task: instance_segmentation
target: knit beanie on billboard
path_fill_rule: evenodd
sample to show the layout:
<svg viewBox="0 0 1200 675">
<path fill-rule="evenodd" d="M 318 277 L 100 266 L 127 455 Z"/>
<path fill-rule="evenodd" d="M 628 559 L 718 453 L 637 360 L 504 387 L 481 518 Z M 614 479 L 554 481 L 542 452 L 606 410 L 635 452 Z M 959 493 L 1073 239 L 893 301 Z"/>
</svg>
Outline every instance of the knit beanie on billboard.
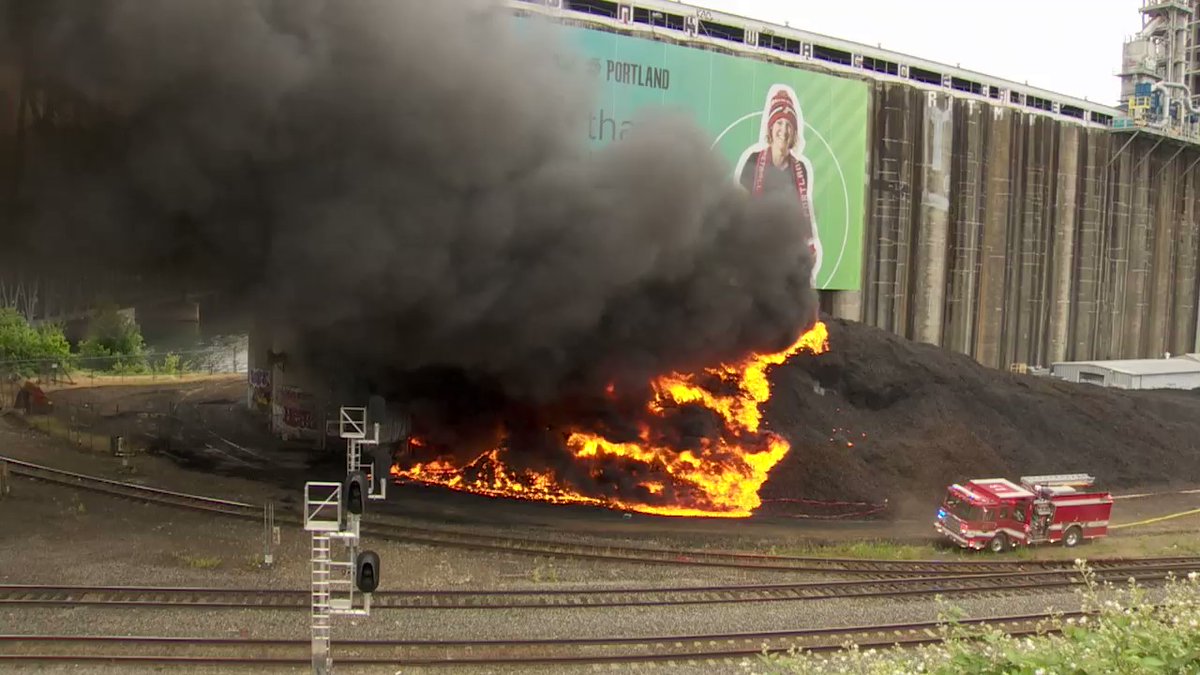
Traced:
<svg viewBox="0 0 1200 675">
<path fill-rule="evenodd" d="M 772 128 L 776 121 L 782 118 L 789 121 L 793 129 L 798 131 L 797 116 L 794 104 L 787 92 L 781 90 L 776 93 L 771 100 L 770 104 L 768 122 L 768 129 Z"/>
</svg>

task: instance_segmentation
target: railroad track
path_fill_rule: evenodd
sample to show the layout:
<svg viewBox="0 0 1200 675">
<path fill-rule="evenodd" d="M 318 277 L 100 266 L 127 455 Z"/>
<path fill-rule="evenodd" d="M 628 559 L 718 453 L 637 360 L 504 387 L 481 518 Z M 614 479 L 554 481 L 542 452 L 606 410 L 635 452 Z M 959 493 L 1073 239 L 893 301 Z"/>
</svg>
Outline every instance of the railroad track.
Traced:
<svg viewBox="0 0 1200 675">
<path fill-rule="evenodd" d="M 726 568 L 749 570 L 834 574 L 880 578 L 974 573 L 981 574 L 1017 571 L 1068 570 L 1074 567 L 1074 561 L 1065 559 L 1019 560 L 990 558 L 985 560 L 892 560 L 790 556 L 690 549 L 677 549 L 576 543 L 518 537 L 506 537 L 445 529 L 434 529 L 365 520 L 361 531 L 366 535 L 390 540 L 441 546 L 633 563 Z M 1200 555 L 1166 557 L 1088 559 L 1091 568 L 1153 566 L 1165 564 L 1200 564 Z"/>
<path fill-rule="evenodd" d="M 245 518 L 262 519 L 263 507 L 239 502 L 177 492 L 61 470 L 0 456 L 0 461 L 7 463 L 12 474 L 51 483 L 63 485 L 119 497 L 158 504 Z"/>
<path fill-rule="evenodd" d="M 1063 570 L 903 578 L 880 580 L 850 580 L 713 586 L 569 589 L 440 590 L 382 590 L 372 594 L 373 609 L 573 609 L 627 607 L 649 607 L 867 598 L 887 599 L 926 598 L 936 595 L 997 595 L 1035 591 L 1058 591 L 1084 584 L 1081 573 Z M 92 606 L 284 609 L 309 610 L 309 590 L 123 586 L 93 586 L 0 584 L 0 606 Z M 1200 569 L 1200 564 L 1106 569 L 1096 573 L 1097 580 L 1122 583 L 1131 578 L 1144 585 L 1165 581 L 1169 575 L 1181 576 Z"/>
<path fill-rule="evenodd" d="M 808 573 L 880 578 L 1071 569 L 1071 560 L 882 560 L 791 556 L 700 550 L 691 550 L 557 541 L 546 539 L 501 536 L 451 529 L 434 529 L 377 520 L 364 521 L 362 532 L 368 536 L 397 542 L 504 552 L 527 555 L 565 557 L 625 563 L 729 568 L 744 570 Z M 181 493 L 70 472 L 8 458 L 0 457 L 15 475 L 145 502 L 255 520 L 263 519 L 263 506 Z M 1200 564 L 1200 556 L 1090 559 L 1092 569 L 1148 567 L 1177 564 Z M 287 514 L 280 509 L 278 522 L 300 524 L 299 514 Z"/>
<path fill-rule="evenodd" d="M 333 653 L 335 664 L 355 665 L 436 666 L 503 665 L 553 665 L 654 662 L 684 663 L 755 657 L 763 653 L 782 653 L 794 648 L 819 652 L 836 651 L 849 641 L 864 649 L 937 643 L 942 639 L 935 621 L 899 624 L 700 635 L 600 638 L 450 641 L 430 640 L 334 640 Z M 0 635 L 0 662 L 124 662 L 185 664 L 213 663 L 257 665 L 304 665 L 312 662 L 309 639 L 239 639 L 192 637 L 137 637 L 33 635 Z M 1056 631 L 1047 625 L 1053 617 L 1049 613 L 960 620 L 962 626 L 990 625 L 1017 636 Z M 1083 616 L 1082 611 L 1059 614 L 1064 618 Z"/>
</svg>

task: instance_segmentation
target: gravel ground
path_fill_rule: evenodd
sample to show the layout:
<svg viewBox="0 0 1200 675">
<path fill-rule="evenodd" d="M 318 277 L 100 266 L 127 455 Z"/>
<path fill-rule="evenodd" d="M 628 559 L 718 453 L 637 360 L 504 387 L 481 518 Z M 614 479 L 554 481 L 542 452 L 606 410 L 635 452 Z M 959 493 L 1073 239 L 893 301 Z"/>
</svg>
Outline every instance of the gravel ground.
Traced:
<svg viewBox="0 0 1200 675">
<path fill-rule="evenodd" d="M 308 582 L 307 536 L 297 529 L 284 529 L 273 570 L 258 569 L 262 532 L 250 522 L 215 520 L 200 514 L 150 506 L 22 480 L 15 482 L 13 495 L 0 503 L 7 525 L 0 533 L 0 583 L 126 584 L 304 588 Z M 385 610 L 364 619 L 337 618 L 335 637 L 431 639 L 471 638 L 490 639 L 627 636 L 665 636 L 929 620 L 936 619 L 937 606 L 927 601 L 877 602 L 866 600 L 770 602 L 659 608 L 478 610 Z M 371 544 L 383 557 L 384 588 L 547 588 L 593 584 L 676 585 L 745 581 L 719 571 L 542 559 L 378 542 Z M 74 608 L 0 609 L 0 633 L 214 636 L 253 638 L 304 638 L 307 634 L 307 616 L 303 611 Z M 1070 593 L 1018 598 L 968 598 L 955 602 L 972 615 L 1014 614 L 1073 607 L 1077 601 Z M 693 663 L 638 668 L 658 672 L 740 672 L 743 667 L 734 661 L 715 665 Z M 111 670 L 90 666 L 37 672 L 163 672 L 157 668 Z M 608 667 L 586 667 L 569 672 L 608 672 Z M 356 672 L 399 672 L 395 669 L 352 669 Z M 188 669 L 192 672 L 230 672 L 224 669 Z M 304 672 L 282 669 L 262 672 Z M 480 668 L 476 672 L 505 672 Z"/>
<path fill-rule="evenodd" d="M 305 588 L 309 582 L 307 534 L 285 526 L 273 569 L 262 569 L 263 533 L 260 524 L 141 504 L 18 478 L 11 495 L 0 503 L 0 583 L 122 584 Z M 657 636 L 774 630 L 936 619 L 938 607 L 929 600 L 883 601 L 861 600 L 772 602 L 656 608 L 477 610 L 386 610 L 362 619 L 336 618 L 336 637 L 432 639 Z M 475 589 L 622 586 L 674 586 L 783 580 L 796 575 L 730 570 L 608 563 L 367 541 L 383 558 L 383 589 Z M 307 638 L 307 614 L 301 611 L 74 608 L 0 608 L 0 633 L 45 633 Z M 0 427 L 0 454 L 21 454 L 25 459 L 99 475 L 125 477 L 113 460 L 63 448 L 33 433 Z M 158 486 L 259 502 L 272 489 L 241 479 L 204 477 L 145 457 L 137 475 Z M 1010 598 L 959 598 L 955 603 L 974 616 L 1016 614 L 1077 607 L 1074 594 L 1060 593 Z M 742 664 L 731 662 L 608 667 L 492 669 L 482 668 L 467 672 L 745 672 Z M 132 668 L 89 665 L 48 668 L 6 664 L 10 672 L 115 673 L 165 672 L 161 667 Z M 343 669 L 339 672 L 423 672 L 390 668 Z M 241 672 L 225 667 L 186 669 L 194 673 Z M 306 668 L 253 671 L 258 672 L 308 672 Z"/>
</svg>

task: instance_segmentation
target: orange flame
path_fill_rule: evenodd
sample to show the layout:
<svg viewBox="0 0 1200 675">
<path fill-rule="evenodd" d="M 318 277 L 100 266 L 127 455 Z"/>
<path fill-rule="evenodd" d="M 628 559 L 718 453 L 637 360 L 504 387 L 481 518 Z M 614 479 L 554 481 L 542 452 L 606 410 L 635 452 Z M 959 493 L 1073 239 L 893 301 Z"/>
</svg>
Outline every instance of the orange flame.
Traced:
<svg viewBox="0 0 1200 675">
<path fill-rule="evenodd" d="M 826 324 L 818 322 L 786 350 L 767 355 L 753 354 L 738 363 L 709 368 L 704 371 L 726 385 L 735 393 L 717 394 L 701 386 L 693 374 L 673 373 L 656 378 L 651 384 L 654 395 L 647 407 L 652 416 L 664 416 L 670 408 L 696 404 L 717 413 L 724 421 L 724 430 L 718 437 L 701 439 L 699 448 L 680 450 L 655 437 L 649 426 L 641 426 L 638 442 L 615 442 L 587 431 L 573 430 L 566 437 L 566 446 L 575 458 L 598 473 L 603 465 L 617 459 L 654 475 L 637 483 L 646 496 L 644 502 L 608 495 L 587 495 L 557 479 L 552 470 L 515 469 L 505 464 L 500 449 L 489 450 L 461 467 L 444 460 L 426 462 L 404 469 L 394 465 L 390 471 L 395 478 L 413 480 L 486 495 L 526 498 L 559 503 L 588 504 L 660 515 L 687 516 L 748 517 L 761 503 L 758 493 L 772 469 L 789 452 L 790 444 L 772 431 L 760 432 L 762 421 L 761 405 L 771 398 L 767 370 L 801 352 L 819 354 L 829 349 Z M 611 384 L 605 394 L 613 395 Z"/>
</svg>

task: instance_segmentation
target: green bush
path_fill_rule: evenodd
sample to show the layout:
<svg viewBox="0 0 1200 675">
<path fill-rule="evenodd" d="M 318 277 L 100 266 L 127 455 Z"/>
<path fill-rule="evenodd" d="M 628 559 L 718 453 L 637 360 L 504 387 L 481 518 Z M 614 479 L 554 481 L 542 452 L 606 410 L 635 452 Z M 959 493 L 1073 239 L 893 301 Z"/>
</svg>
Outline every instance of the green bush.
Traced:
<svg viewBox="0 0 1200 675">
<path fill-rule="evenodd" d="M 154 369 L 158 374 L 174 376 L 181 375 L 192 370 L 192 364 L 182 358 L 180 354 L 174 352 L 170 352 L 163 356 L 161 363 Z"/>
<path fill-rule="evenodd" d="M 930 673 L 942 675 L 974 674 L 1087 675 L 1110 673 L 1200 673 L 1200 575 L 1193 571 L 1184 579 L 1170 579 L 1164 591 L 1156 591 L 1154 600 L 1132 580 L 1122 592 L 1107 583 L 1100 585 L 1083 561 L 1075 561 L 1087 584 L 1081 592 L 1083 610 L 1094 614 L 1075 620 L 1058 618 L 1047 622 L 1047 628 L 1058 630 L 1033 637 L 1012 638 L 996 628 L 966 628 L 957 622 L 957 609 L 942 619 L 942 643 L 907 649 L 860 650 L 854 644 L 833 655 L 818 655 L 806 652 L 763 656 L 755 672 L 808 674 L 813 673 L 851 673 L 867 675 L 902 673 Z"/>
<path fill-rule="evenodd" d="M 0 308 L 0 372 L 14 372 L 23 376 L 29 376 L 37 373 L 42 366 L 53 363 L 64 369 L 68 367 L 71 358 L 69 345 L 60 326 L 56 325 L 31 326 L 20 313 L 8 308 Z"/>
<path fill-rule="evenodd" d="M 136 374 L 145 372 L 147 368 L 143 336 L 137 323 L 127 316 L 119 312 L 117 306 L 107 305 L 100 308 L 90 322 L 87 337 L 79 344 L 79 350 L 81 365 L 92 370 L 105 370 L 120 374 Z"/>
</svg>

